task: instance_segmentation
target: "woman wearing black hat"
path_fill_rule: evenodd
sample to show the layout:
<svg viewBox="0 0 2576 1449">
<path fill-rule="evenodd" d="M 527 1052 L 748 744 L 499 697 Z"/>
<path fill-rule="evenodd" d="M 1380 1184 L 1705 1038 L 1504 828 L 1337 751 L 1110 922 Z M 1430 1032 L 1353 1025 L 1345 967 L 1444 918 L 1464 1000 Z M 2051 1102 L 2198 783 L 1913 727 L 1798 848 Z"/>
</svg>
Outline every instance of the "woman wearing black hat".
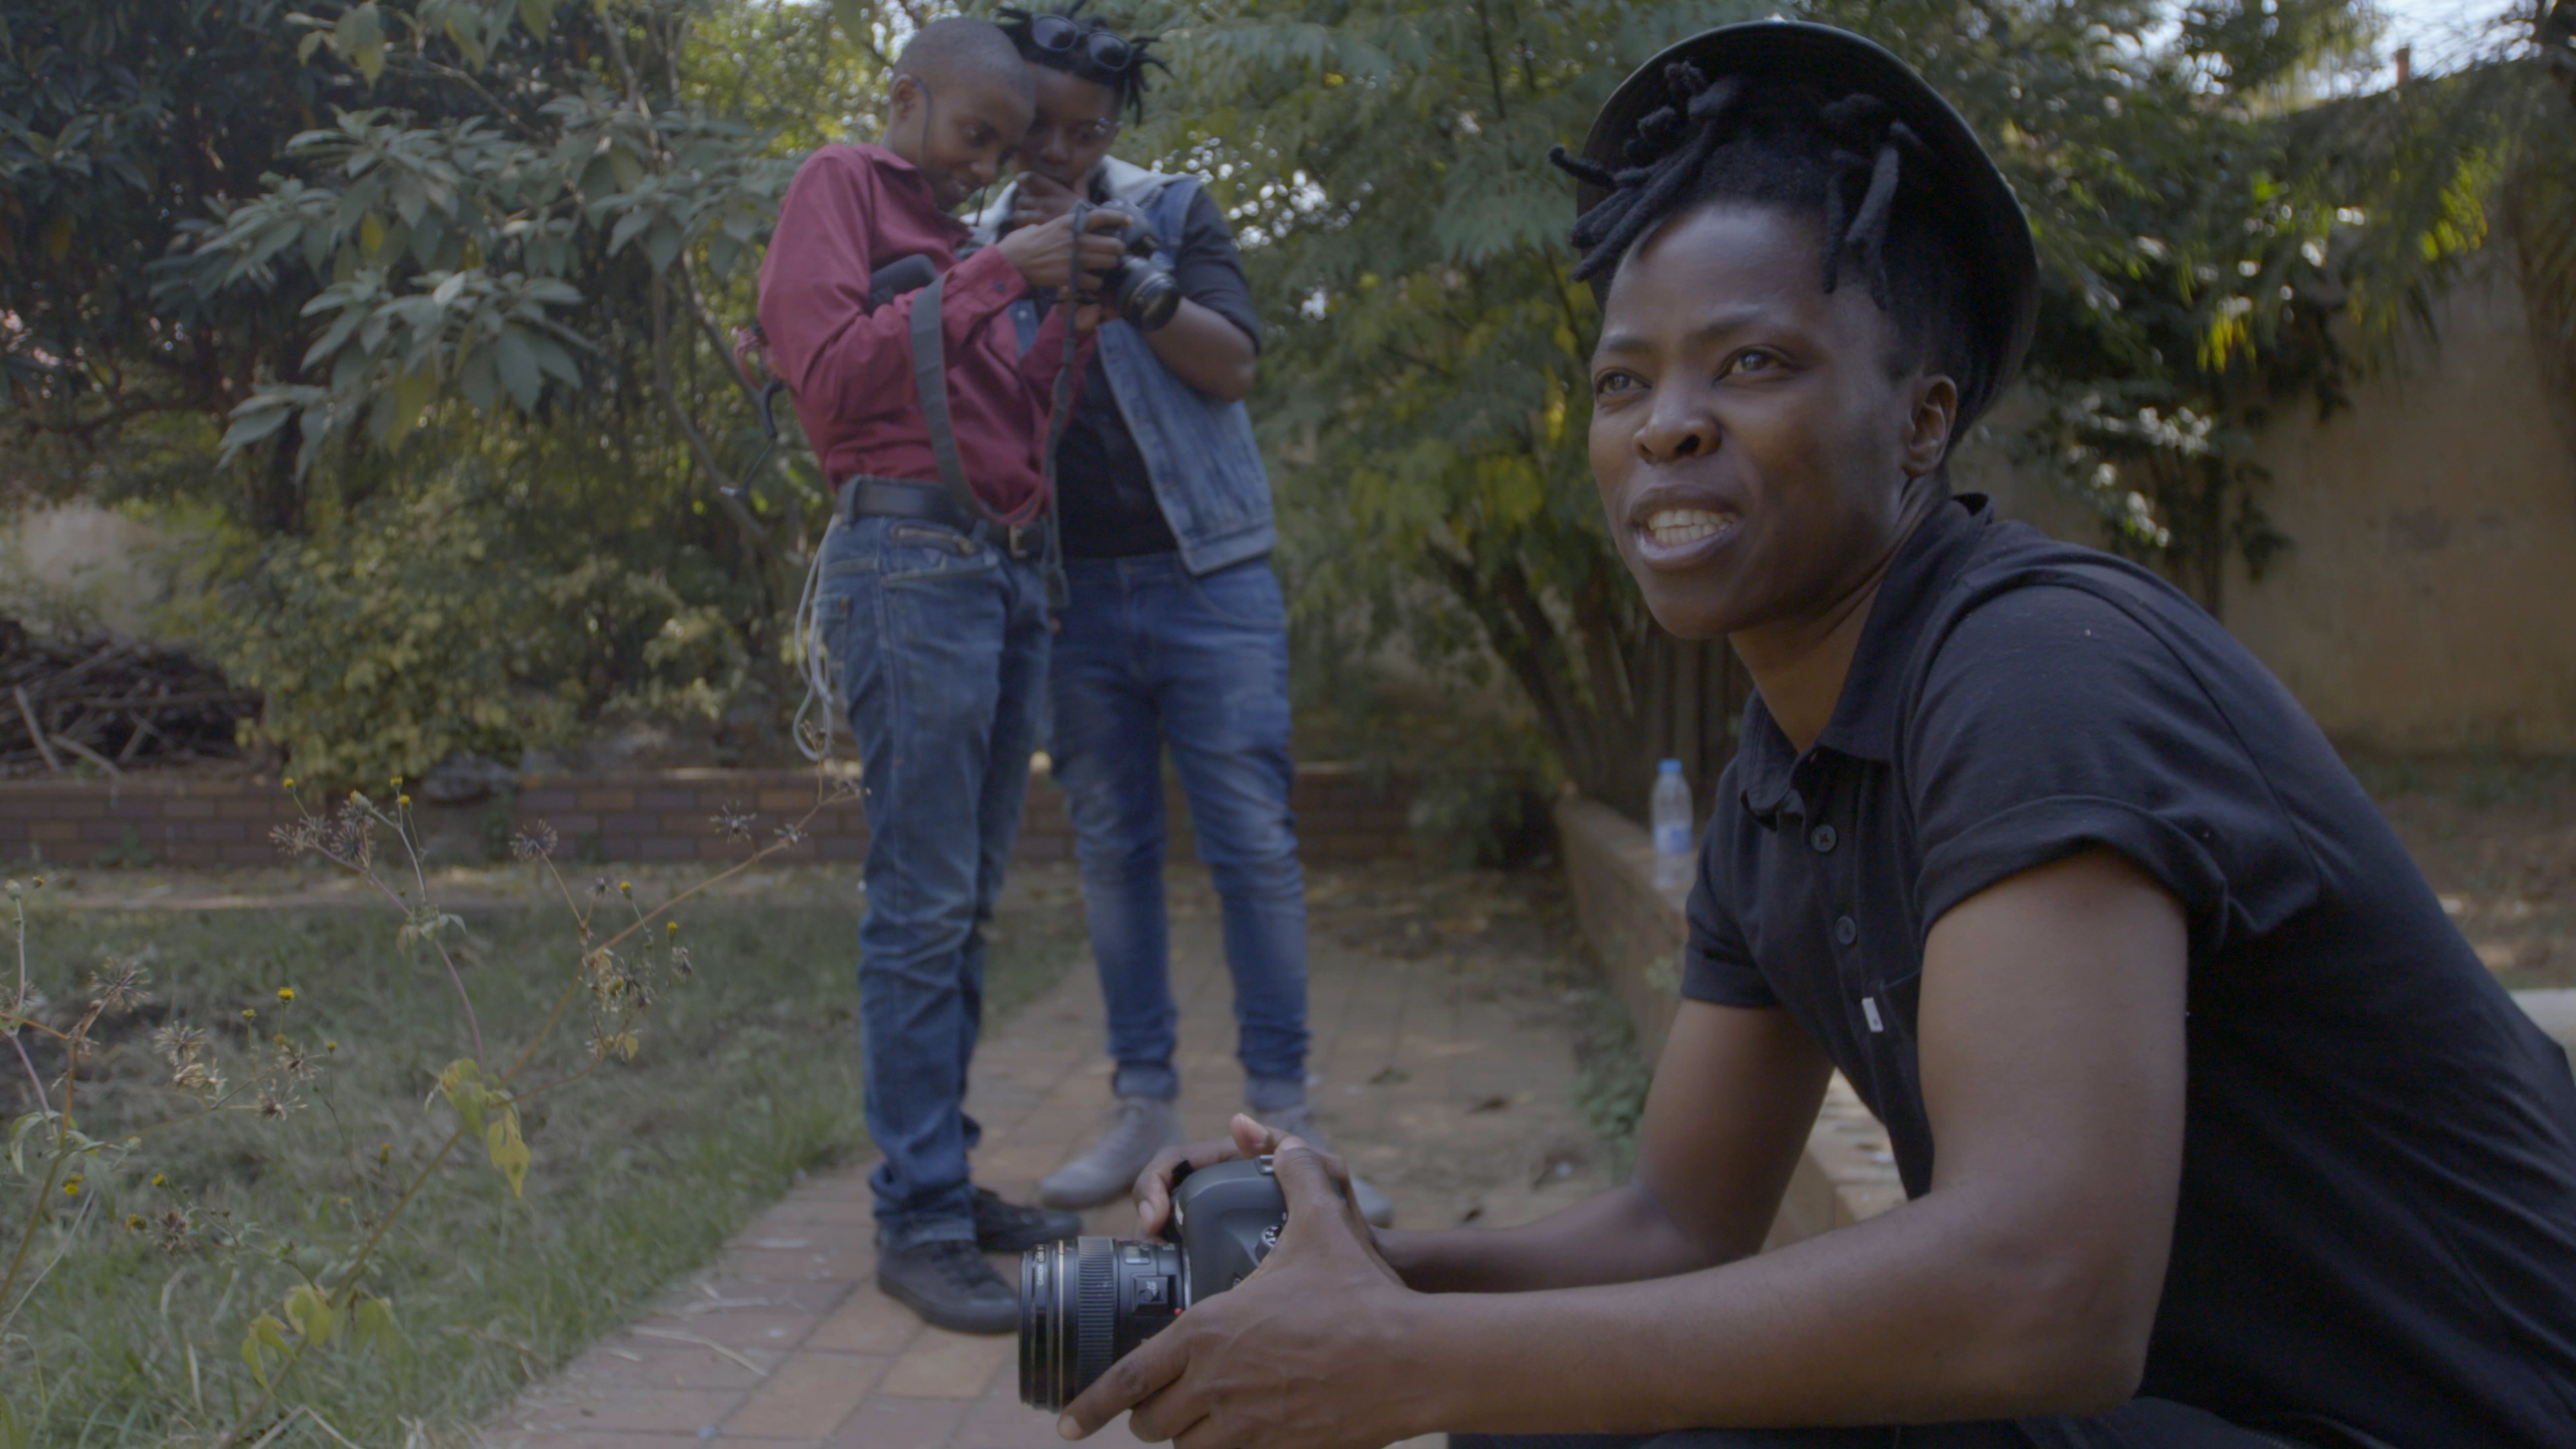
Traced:
<svg viewBox="0 0 2576 1449">
<path fill-rule="evenodd" d="M 1820 26 L 1728 26 L 1679 45 L 1620 87 L 1585 147 L 1579 271 L 1603 291 L 1591 455 L 1613 536 L 1660 623 L 1686 637 L 1728 636 L 1758 685 L 1702 851 L 1678 1016 L 1661 1054 L 1631 1183 L 1525 1229 L 1368 1235 L 1328 1185 L 1338 1166 L 1249 1122 L 1197 1159 L 1275 1149 L 1290 1216 L 1270 1264 L 1121 1361 L 1067 1415 L 1076 1434 L 1134 1404 L 1137 1435 L 1200 1449 L 1366 1448 L 1440 1429 L 1587 1446 L 2077 1446 L 2127 1449 L 2576 1445 L 2576 1078 L 2463 942 L 2385 823 L 2289 694 L 2209 617 L 2149 572 L 1998 520 L 1982 498 L 1948 493 L 1948 446 L 2008 381 L 2031 334 L 2037 265 L 2021 212 L 1966 126 L 1920 79 L 1876 45 Z M 1834 1069 L 1885 1122 L 1910 1201 L 1878 1218 L 1764 1255 L 1760 1248 Z M 1168 1210 L 1157 1178 L 1139 1205 L 1150 1231 Z"/>
</svg>

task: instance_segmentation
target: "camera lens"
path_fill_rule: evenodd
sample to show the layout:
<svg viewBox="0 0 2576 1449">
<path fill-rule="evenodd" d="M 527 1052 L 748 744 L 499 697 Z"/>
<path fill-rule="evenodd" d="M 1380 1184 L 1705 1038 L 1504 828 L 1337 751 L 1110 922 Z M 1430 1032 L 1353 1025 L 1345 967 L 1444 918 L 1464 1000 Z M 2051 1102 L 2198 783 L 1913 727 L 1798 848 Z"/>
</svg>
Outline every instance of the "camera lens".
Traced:
<svg viewBox="0 0 2576 1449">
<path fill-rule="evenodd" d="M 1109 1365 L 1170 1323 L 1185 1304 L 1184 1268 L 1179 1249 L 1169 1244 L 1083 1236 L 1027 1250 L 1022 1258 L 1019 1375 L 1021 1401 L 1030 1407 L 1057 1412 L 1105 1372 Z"/>
<path fill-rule="evenodd" d="M 1146 261 L 1130 260 L 1122 266 L 1116 277 L 1116 299 L 1120 316 L 1141 331 L 1154 331 L 1167 324 L 1176 312 L 1181 296 L 1177 280 L 1170 271 Z"/>
</svg>

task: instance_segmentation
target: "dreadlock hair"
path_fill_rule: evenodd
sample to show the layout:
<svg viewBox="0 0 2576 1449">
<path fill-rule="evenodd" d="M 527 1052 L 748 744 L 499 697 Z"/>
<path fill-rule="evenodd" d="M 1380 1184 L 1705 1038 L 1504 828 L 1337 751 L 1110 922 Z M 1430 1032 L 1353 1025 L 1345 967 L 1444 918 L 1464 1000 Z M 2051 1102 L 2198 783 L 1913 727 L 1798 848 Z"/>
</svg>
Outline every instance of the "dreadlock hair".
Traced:
<svg viewBox="0 0 2576 1449">
<path fill-rule="evenodd" d="M 1131 118 L 1140 122 L 1144 118 L 1145 68 L 1150 65 L 1169 73 L 1169 66 L 1150 50 L 1161 38 L 1154 35 L 1124 36 L 1106 21 L 1081 15 L 1089 0 L 1068 0 L 1042 12 L 1005 4 L 994 11 L 1000 26 L 1025 61 L 1099 84 L 1111 89 Z M 1086 42 L 1091 34 L 1106 33 L 1123 41 L 1131 52 L 1124 65 L 1108 66 L 1091 54 L 1087 43 L 1077 43 L 1070 51 L 1051 51 L 1036 45 L 1032 27 L 1041 15 L 1056 16 L 1080 26 Z"/>
<path fill-rule="evenodd" d="M 1571 239 L 1585 253 L 1572 275 L 1602 285 L 1638 243 L 1668 219 L 1710 201 L 1735 200 L 1821 218 L 1821 283 L 1828 295 L 1855 269 L 1876 305 L 1889 316 L 1897 347 L 1888 364 L 1899 374 L 1916 366 L 1951 377 L 1965 399 L 1981 397 L 1992 360 L 1980 356 L 1965 313 L 1969 271 L 1945 220 L 1946 209 L 1926 147 L 1882 99 L 1861 92 L 1836 97 L 1813 82 L 1730 75 L 1711 81 L 1689 62 L 1677 62 L 1665 70 L 1670 103 L 1639 118 L 1616 171 L 1552 149 L 1549 159 L 1585 183 L 1610 193 L 1577 219 Z"/>
</svg>

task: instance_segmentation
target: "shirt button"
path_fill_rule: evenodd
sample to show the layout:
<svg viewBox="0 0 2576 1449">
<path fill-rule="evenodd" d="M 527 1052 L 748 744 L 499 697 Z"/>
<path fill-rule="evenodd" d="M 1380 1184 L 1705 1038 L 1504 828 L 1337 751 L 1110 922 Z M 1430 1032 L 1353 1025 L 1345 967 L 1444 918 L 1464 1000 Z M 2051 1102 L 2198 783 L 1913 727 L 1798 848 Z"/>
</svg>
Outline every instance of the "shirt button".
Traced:
<svg viewBox="0 0 2576 1449">
<path fill-rule="evenodd" d="M 1819 853 L 1830 853 L 1837 843 L 1837 833 L 1830 824 L 1818 824 L 1811 832 L 1810 839 L 1813 849 Z"/>
<path fill-rule="evenodd" d="M 1833 934 L 1838 943 L 1849 947 L 1855 942 L 1858 934 L 1856 922 L 1849 916 L 1841 916 L 1833 924 Z"/>
</svg>

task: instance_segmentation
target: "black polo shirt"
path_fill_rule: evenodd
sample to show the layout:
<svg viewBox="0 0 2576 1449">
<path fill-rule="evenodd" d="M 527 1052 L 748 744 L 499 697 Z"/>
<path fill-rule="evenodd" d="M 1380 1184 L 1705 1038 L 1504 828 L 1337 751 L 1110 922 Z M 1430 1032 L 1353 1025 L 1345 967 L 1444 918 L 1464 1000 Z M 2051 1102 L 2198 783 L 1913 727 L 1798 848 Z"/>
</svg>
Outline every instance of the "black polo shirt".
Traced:
<svg viewBox="0 0 2576 1449">
<path fill-rule="evenodd" d="M 1981 497 L 1958 497 L 1905 543 L 1880 591 L 1830 726 L 1799 756 L 1755 697 L 1717 799 L 1692 900 L 1684 995 L 1730 1006 L 1786 1009 L 1813 1035 L 1887 1127 L 1908 1195 L 1928 1190 L 1935 1150 L 1919 1084 L 1915 1017 L 1928 930 L 1949 909 L 1986 886 L 2089 846 L 2115 849 L 2171 892 L 2189 916 L 2187 1136 L 2172 1254 L 2142 1390 L 2252 1425 L 2320 1414 L 2406 1448 L 2576 1445 L 2576 1087 L 2565 1055 L 2522 1014 L 2462 939 L 2379 812 L 2289 693 L 2206 613 L 2146 570 L 1997 519 Z"/>
</svg>

